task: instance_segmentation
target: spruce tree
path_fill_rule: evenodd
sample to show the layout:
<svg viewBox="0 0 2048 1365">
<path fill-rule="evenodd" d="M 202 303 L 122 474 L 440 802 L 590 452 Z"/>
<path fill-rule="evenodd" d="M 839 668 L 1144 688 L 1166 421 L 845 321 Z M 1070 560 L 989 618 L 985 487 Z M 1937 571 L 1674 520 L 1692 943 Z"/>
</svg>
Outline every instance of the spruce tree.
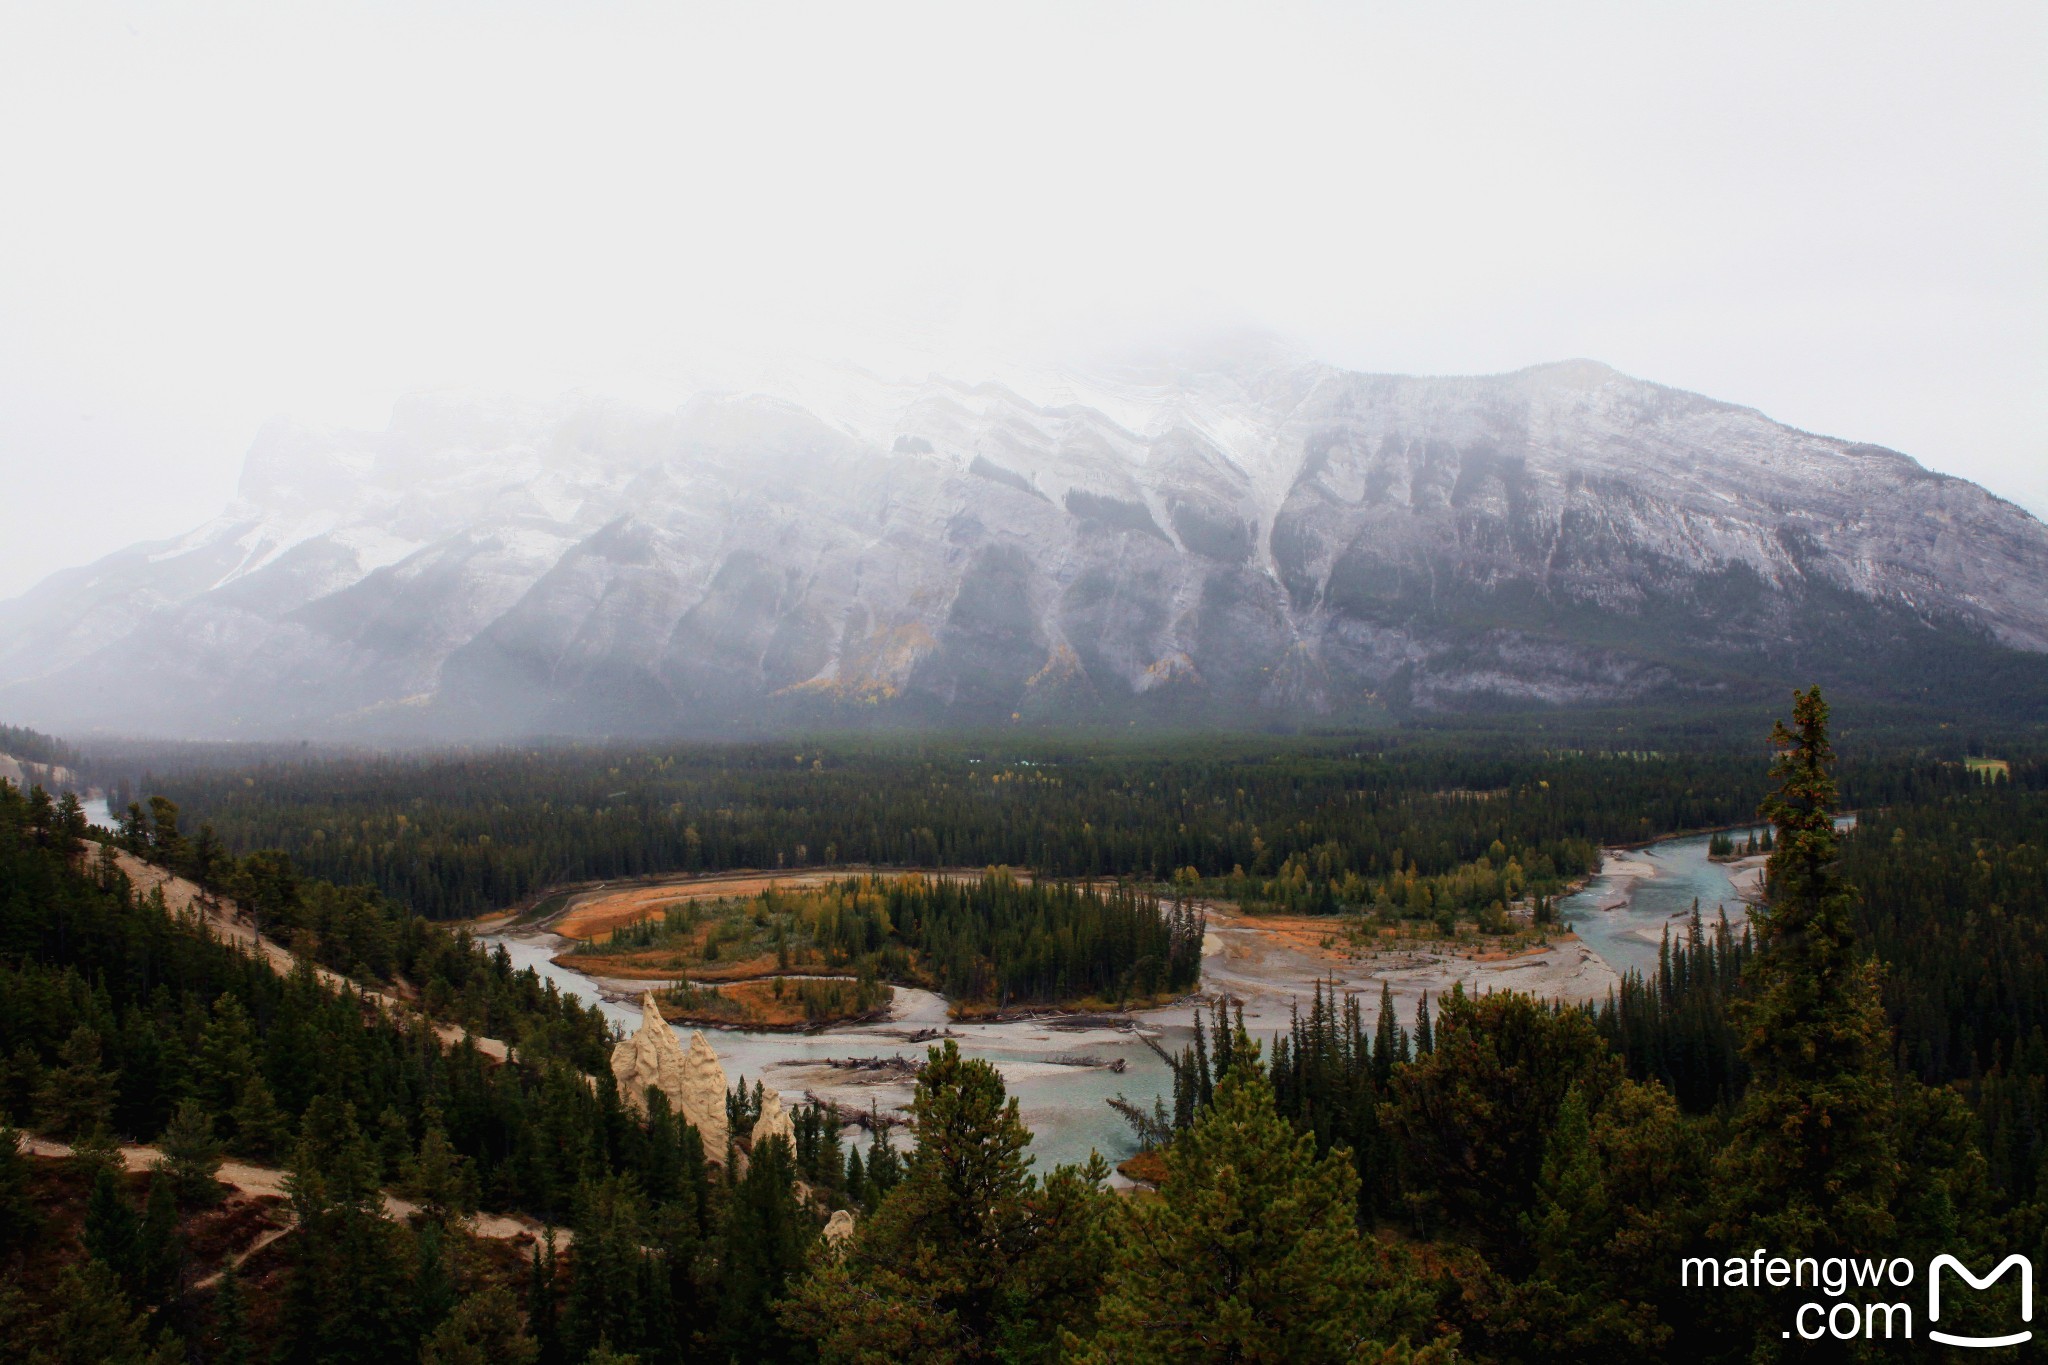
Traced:
<svg viewBox="0 0 2048 1365">
<path fill-rule="evenodd" d="M 871 1106 L 871 1128 L 875 1135 L 870 1145 L 867 1162 L 868 1205 L 872 1210 L 900 1183 L 902 1171 L 901 1160 L 894 1147 L 890 1125 L 882 1122 L 877 1111 Z"/>
<path fill-rule="evenodd" d="M 1878 1254 L 1894 1228 L 1891 1206 L 1901 1174 L 1893 1131 L 1894 1090 L 1889 1059 L 1890 1039 L 1873 968 L 1853 953 L 1852 894 L 1837 872 L 1836 787 L 1826 705 L 1817 687 L 1795 696 L 1792 726 L 1774 725 L 1773 790 L 1760 807 L 1775 833 L 1768 869 L 1769 900 L 1753 917 L 1760 938 L 1747 989 L 1731 1010 L 1752 1077 L 1719 1167 L 1725 1205 L 1717 1229 L 1730 1246 L 1767 1246 L 1782 1255 Z"/>
<path fill-rule="evenodd" d="M 587 1181 L 577 1189 L 572 1271 L 562 1330 L 569 1360 L 575 1361 L 604 1343 L 631 1347 L 645 1336 L 643 1245 L 646 1239 L 646 1212 L 641 1194 L 631 1176 L 614 1176 Z"/>
<path fill-rule="evenodd" d="M 525 1308 L 526 1322 L 536 1345 L 535 1365 L 562 1365 L 566 1357 L 558 1326 L 558 1297 L 556 1285 L 555 1231 L 551 1226 L 536 1243 L 531 1254 Z"/>
<path fill-rule="evenodd" d="M 40 1216 L 29 1191 L 30 1165 L 18 1131 L 0 1119 L 0 1264 L 4 1264 L 13 1253 L 31 1243 L 40 1225 Z"/>
<path fill-rule="evenodd" d="M 231 1262 L 222 1272 L 217 1282 L 214 1301 L 213 1360 L 220 1365 L 250 1365 L 252 1357 L 248 1332 L 247 1303 L 237 1266 Z"/>
<path fill-rule="evenodd" d="M 215 1139 L 211 1119 L 196 1100 L 183 1100 L 157 1143 L 164 1156 L 156 1166 L 157 1178 L 166 1181 L 180 1204 L 188 1208 L 209 1208 L 219 1203 L 223 1191 L 217 1177 L 222 1157 L 221 1144 Z"/>
<path fill-rule="evenodd" d="M 537 1365 L 539 1347 L 522 1323 L 516 1296 L 503 1286 L 494 1286 L 464 1298 L 423 1343 L 420 1359 L 421 1365 Z"/>
<path fill-rule="evenodd" d="M 728 1209 L 719 1261 L 718 1305 L 720 1337 L 732 1357 L 766 1362 L 796 1357 L 800 1347 L 796 1338 L 779 1324 L 770 1308 L 801 1268 L 816 1228 L 807 1211 L 798 1207 L 794 1189 L 794 1161 L 789 1142 L 780 1136 L 768 1138 L 751 1153 L 747 1173 L 738 1183 Z"/>
<path fill-rule="evenodd" d="M 85 1247 L 91 1258 L 104 1264 L 124 1287 L 132 1290 L 141 1280 L 140 1221 L 133 1206 L 121 1189 L 121 1180 L 110 1167 L 102 1165 L 95 1171 L 83 1221 L 82 1236 Z"/>
<path fill-rule="evenodd" d="M 1409 1060 L 1409 1043 L 1405 1030 L 1400 1026 L 1388 983 L 1382 982 L 1382 998 L 1374 1036 L 1374 1080 L 1383 1090 L 1391 1078 L 1395 1064 Z"/>
<path fill-rule="evenodd" d="M 962 1057 L 955 1042 L 931 1048 L 910 1109 L 917 1143 L 901 1182 L 860 1225 L 843 1257 L 815 1264 L 780 1311 L 792 1331 L 813 1341 L 825 1362 L 1039 1360 L 1055 1350 L 1062 1327 L 1083 1319 L 1092 1303 L 1078 1303 L 1067 1277 L 1077 1262 L 1086 1268 L 1099 1223 L 1105 1165 L 1053 1176 L 1042 1188 L 1029 1174 L 1028 1131 L 993 1064 Z M 895 1160 L 879 1137 L 867 1163 L 871 1186 Z"/>
<path fill-rule="evenodd" d="M 251 1083 L 257 1080 L 255 1031 L 244 1007 L 234 995 L 224 992 L 214 1001 L 211 1017 L 202 1028 L 194 1063 L 197 1098 L 217 1118 L 231 1117 Z"/>
<path fill-rule="evenodd" d="M 254 1075 L 247 1083 L 233 1112 L 234 1129 L 231 1146 L 235 1154 L 260 1161 L 274 1158 L 282 1153 L 288 1144 L 289 1120 L 280 1108 L 270 1088 L 260 1075 Z"/>
<path fill-rule="evenodd" d="M 416 1151 L 402 1163 L 401 1191 L 418 1205 L 421 1218 L 444 1227 L 475 1212 L 477 1201 L 474 1178 L 465 1159 L 457 1153 L 449 1141 L 437 1111 L 429 1110 L 426 1128 Z"/>
<path fill-rule="evenodd" d="M 413 1263 L 410 1291 L 410 1333 L 422 1340 L 432 1334 L 448 1316 L 458 1298 L 449 1263 L 447 1244 L 442 1223 L 429 1219 L 421 1222 L 414 1232 Z"/>
<path fill-rule="evenodd" d="M 11 1358 L 37 1365 L 180 1365 L 187 1357 L 178 1339 L 166 1333 L 152 1341 L 147 1318 L 130 1303 L 113 1272 L 94 1258 L 64 1268 L 49 1296 L 40 1305 L 31 1303 L 9 1283 L 0 1289 L 0 1339 Z"/>
<path fill-rule="evenodd" d="M 1588 1108 L 1596 1108 L 1622 1074 L 1588 1014 L 1577 1010 L 1560 1011 L 1514 991 L 1470 997 L 1455 989 L 1438 1000 L 1433 1051 L 1395 1074 L 1385 1122 L 1400 1144 L 1410 1204 L 1418 1213 L 1436 1212 L 1480 1238 L 1488 1251 L 1519 1273 L 1532 1253 L 1520 1227 L 1533 1195 L 1549 1135 L 1568 1092 L 1581 1085 Z"/>
<path fill-rule="evenodd" d="M 315 1141 L 312 1123 L 297 1151 L 287 1185 L 299 1228 L 288 1242 L 291 1261 L 279 1326 L 281 1362 L 377 1365 L 417 1349 L 408 1328 L 407 1270 L 402 1252 L 403 1230 L 384 1218 L 382 1196 L 376 1181 L 378 1162 L 355 1122 L 353 1106 L 341 1105 L 335 1128 Z"/>
<path fill-rule="evenodd" d="M 101 1066 L 102 1042 L 99 1034 L 82 1022 L 72 1031 L 59 1051 L 59 1065 L 44 1073 L 38 1092 L 38 1112 L 42 1130 L 61 1139 L 89 1133 L 107 1127 L 113 1117 L 117 1074 Z"/>
<path fill-rule="evenodd" d="M 182 1294 L 185 1264 L 183 1239 L 179 1227 L 179 1206 L 175 1184 L 160 1171 L 152 1176 L 137 1236 L 136 1283 L 131 1294 L 144 1305 L 157 1306 L 170 1303 Z"/>
<path fill-rule="evenodd" d="M 1168 1174 L 1157 1199 L 1121 1204 L 1114 1252 L 1091 1340 L 1073 1342 L 1076 1360 L 1086 1365 L 1251 1362 L 1447 1361 L 1456 1357 L 1446 1342 L 1413 1351 L 1387 1321 L 1390 1302 L 1375 1278 L 1374 1257 L 1356 1227 L 1357 1176 L 1342 1150 L 1317 1158 L 1312 1136 L 1298 1133 L 1275 1111 L 1271 1089 L 1255 1068 L 1255 1053 L 1220 1079 L 1213 1102 L 1166 1152 Z"/>
</svg>

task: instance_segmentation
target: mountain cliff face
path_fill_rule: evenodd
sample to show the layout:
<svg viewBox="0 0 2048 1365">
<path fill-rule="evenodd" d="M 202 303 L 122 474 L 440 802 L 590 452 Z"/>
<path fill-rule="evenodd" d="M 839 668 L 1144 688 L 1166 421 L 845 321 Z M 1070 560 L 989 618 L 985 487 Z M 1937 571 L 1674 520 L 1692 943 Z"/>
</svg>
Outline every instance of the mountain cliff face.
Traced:
<svg viewBox="0 0 2048 1365">
<path fill-rule="evenodd" d="M 706 395 L 662 413 L 591 400 L 522 407 L 440 397 L 404 401 L 384 433 L 326 433 L 273 423 L 250 452 L 237 503 L 199 531 L 60 573 L 0 609 L 0 711 L 65 731 L 469 738 L 534 734 L 732 733 L 790 724 L 1136 719 L 1233 725 L 1518 704 L 1734 698 L 1796 676 L 1903 699 L 1964 691 L 2048 705 L 2048 529 L 2017 507 L 1893 452 L 1797 432 L 1743 409 L 1574 361 L 1491 378 L 1370 376 L 1299 362 L 1043 381 L 1040 393 L 940 380 L 906 386 L 833 373 L 769 394 Z"/>
</svg>

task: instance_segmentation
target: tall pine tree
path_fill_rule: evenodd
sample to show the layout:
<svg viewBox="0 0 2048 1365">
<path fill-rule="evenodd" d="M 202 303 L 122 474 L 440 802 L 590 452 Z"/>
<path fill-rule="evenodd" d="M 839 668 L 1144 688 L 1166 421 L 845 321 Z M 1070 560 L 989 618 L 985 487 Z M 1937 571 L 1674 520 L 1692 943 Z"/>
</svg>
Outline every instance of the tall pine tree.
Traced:
<svg viewBox="0 0 2048 1365">
<path fill-rule="evenodd" d="M 1850 891 L 1837 872 L 1836 788 L 1826 706 L 1818 687 L 1795 695 L 1792 725 L 1777 723 L 1772 731 L 1774 788 L 1759 810 L 1773 825 L 1775 847 L 1768 864 L 1769 903 L 1755 914 L 1760 940 L 1747 993 L 1732 1009 L 1741 1045 L 1753 1075 L 1719 1166 L 1725 1207 L 1716 1229 L 1731 1246 L 1767 1246 L 1782 1255 L 1877 1254 L 1886 1247 L 1895 1227 L 1890 1207 L 1901 1177 L 1893 1124 L 1894 1089 L 1889 1062 L 1889 1036 L 1874 968 L 1854 955 Z"/>
</svg>

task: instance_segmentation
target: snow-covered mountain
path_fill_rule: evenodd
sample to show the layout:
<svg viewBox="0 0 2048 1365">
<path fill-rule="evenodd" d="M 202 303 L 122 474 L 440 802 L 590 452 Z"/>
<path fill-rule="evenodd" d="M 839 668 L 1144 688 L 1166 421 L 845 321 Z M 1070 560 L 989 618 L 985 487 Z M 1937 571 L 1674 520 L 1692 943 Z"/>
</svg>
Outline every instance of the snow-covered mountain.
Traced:
<svg viewBox="0 0 2048 1365">
<path fill-rule="evenodd" d="M 1049 376 L 1013 387 L 940 378 L 910 384 L 822 368 L 756 392 L 703 394 L 670 411 L 584 397 L 524 404 L 442 395 L 404 400 L 378 434 L 271 424 L 251 449 L 236 503 L 201 529 L 59 573 L 0 609 L 0 715 L 63 731 L 467 738 L 545 733 L 732 733 L 782 724 L 1116 718 L 1226 724 L 1494 705 L 1723 697 L 1808 674 L 1901 698 L 1980 687 L 2048 705 L 2048 529 L 2018 507 L 1894 452 L 1793 431 L 1758 413 L 1574 361 L 1488 378 L 1404 378 L 1269 359 Z"/>
</svg>

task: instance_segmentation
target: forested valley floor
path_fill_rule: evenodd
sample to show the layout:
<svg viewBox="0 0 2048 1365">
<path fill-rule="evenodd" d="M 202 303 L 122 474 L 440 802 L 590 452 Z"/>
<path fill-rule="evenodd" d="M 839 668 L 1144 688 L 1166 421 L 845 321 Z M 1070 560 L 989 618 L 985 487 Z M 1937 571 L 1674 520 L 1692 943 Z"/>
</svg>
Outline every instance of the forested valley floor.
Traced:
<svg viewBox="0 0 2048 1365">
<path fill-rule="evenodd" d="M 1997 773 L 1906 748 L 1835 752 L 1817 692 L 1754 752 L 1616 752 L 1379 736 L 1103 745 L 836 742 L 645 749 L 551 749 L 105 771 L 123 827 L 104 844 L 74 802 L 0 784 L 0 1360 L 108 1362 L 1263 1361 L 1748 1361 L 1820 1349 L 1784 1334 L 1812 1289 L 1682 1286 L 1682 1258 L 1958 1256 L 1982 1270 L 2012 1250 L 2048 1262 L 2048 763 L 2014 750 Z M 655 1089 L 634 1106 L 618 1093 L 604 1018 L 473 942 L 460 920 L 596 879 L 742 868 L 1015 867 L 963 882 L 841 874 L 804 893 L 645 922 L 595 949 L 819 959 L 864 980 L 917 980 L 965 1000 L 1118 1000 L 1200 988 L 1182 904 L 1193 893 L 1261 911 L 1484 936 L 1549 907 L 1613 845 L 1753 819 L 1772 824 L 1767 903 L 1744 931 L 1696 919 L 1655 973 L 1586 1008 L 1510 994 L 1450 995 L 1411 1019 L 1360 997 L 1315 991 L 1283 1034 L 1254 1038 L 1220 999 L 1173 1067 L 1172 1094 L 1134 1113 L 1158 1188 L 1118 1195 L 1103 1161 L 1040 1171 L 999 1072 L 941 1042 L 919 1070 L 907 1129 L 856 1147 L 832 1110 L 798 1108 L 788 1134 L 751 1142 L 760 1087 L 727 1096 L 731 1143 L 713 1152 Z M 1945 1307 L 1941 1327 L 1995 1333 L 2018 1314 L 2012 1283 Z"/>
</svg>

